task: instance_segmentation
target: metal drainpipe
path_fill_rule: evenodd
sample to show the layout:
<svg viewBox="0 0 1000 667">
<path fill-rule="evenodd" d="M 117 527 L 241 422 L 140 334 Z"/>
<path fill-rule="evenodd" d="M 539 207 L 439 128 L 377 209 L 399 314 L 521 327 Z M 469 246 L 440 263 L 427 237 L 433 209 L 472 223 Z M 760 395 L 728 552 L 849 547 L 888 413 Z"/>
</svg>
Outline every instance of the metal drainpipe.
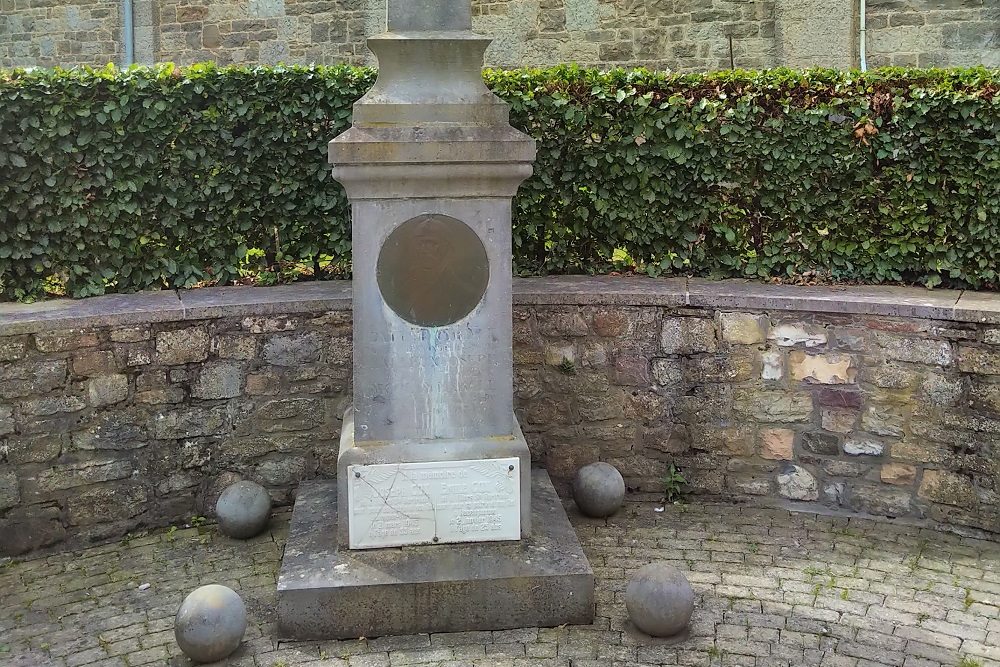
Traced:
<svg viewBox="0 0 1000 667">
<path fill-rule="evenodd" d="M 122 0 L 123 24 L 123 33 L 124 59 L 123 66 L 127 67 L 135 63 L 134 51 L 135 39 L 133 8 L 133 0 Z"/>
<path fill-rule="evenodd" d="M 860 68 L 862 72 L 867 72 L 867 67 L 866 21 L 866 0 L 860 0 Z"/>
</svg>

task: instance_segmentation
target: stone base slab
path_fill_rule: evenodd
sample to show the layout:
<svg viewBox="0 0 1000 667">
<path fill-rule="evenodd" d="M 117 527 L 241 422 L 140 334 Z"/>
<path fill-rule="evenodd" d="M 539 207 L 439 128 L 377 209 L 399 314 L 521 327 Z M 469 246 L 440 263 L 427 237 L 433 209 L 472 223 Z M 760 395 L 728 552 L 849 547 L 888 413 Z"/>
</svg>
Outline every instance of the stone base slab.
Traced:
<svg viewBox="0 0 1000 667">
<path fill-rule="evenodd" d="M 337 543 L 337 481 L 304 482 L 299 489 L 278 581 L 279 636 L 289 640 L 343 639 L 424 633 L 542 627 L 592 623 L 595 613 L 594 574 L 545 470 L 532 471 L 533 536 L 518 542 L 439 545 L 358 551 L 347 550 Z"/>
</svg>

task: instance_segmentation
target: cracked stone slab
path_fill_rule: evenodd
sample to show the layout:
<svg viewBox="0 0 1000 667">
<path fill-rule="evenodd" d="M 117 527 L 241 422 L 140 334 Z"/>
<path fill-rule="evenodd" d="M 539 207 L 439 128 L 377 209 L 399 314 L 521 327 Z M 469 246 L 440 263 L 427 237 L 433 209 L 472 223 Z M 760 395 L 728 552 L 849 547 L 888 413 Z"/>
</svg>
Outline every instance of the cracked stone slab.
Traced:
<svg viewBox="0 0 1000 667">
<path fill-rule="evenodd" d="M 594 574 L 545 470 L 532 471 L 532 510 L 533 534 L 517 542 L 487 542 L 349 551 L 336 541 L 337 481 L 302 483 L 296 503 L 278 582 L 279 634 L 288 639 L 341 639 L 434 632 L 453 632 L 592 623 L 595 611 Z"/>
</svg>

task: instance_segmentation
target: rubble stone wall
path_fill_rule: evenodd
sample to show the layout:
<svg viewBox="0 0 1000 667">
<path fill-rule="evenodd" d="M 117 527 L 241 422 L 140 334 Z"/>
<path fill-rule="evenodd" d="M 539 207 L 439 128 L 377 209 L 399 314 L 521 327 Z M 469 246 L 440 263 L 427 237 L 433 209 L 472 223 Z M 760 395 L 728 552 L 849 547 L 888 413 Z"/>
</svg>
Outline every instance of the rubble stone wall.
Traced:
<svg viewBox="0 0 1000 667">
<path fill-rule="evenodd" d="M 473 0 L 474 29 L 495 39 L 486 56 L 490 65 L 508 67 L 553 65 L 566 62 L 602 67 L 639 65 L 685 71 L 728 69 L 731 61 L 739 68 L 828 66 L 846 68 L 858 66 L 859 8 L 858 0 L 491 0 Z M 169 61 L 181 64 L 210 60 L 222 63 L 374 63 L 364 44 L 366 37 L 384 30 L 385 0 L 133 0 L 136 60 L 144 64 Z M 1000 65 L 1000 9 L 994 0 L 868 0 L 868 44 L 871 64 L 937 66 Z M 110 0 L 0 0 L 0 66 L 102 65 L 123 60 L 121 2 Z"/>
<path fill-rule="evenodd" d="M 702 495 L 894 517 L 1000 532 L 1000 295 L 885 288 L 799 288 L 725 282 L 607 278 L 517 280 L 514 324 L 517 407 L 535 459 L 564 486 L 580 466 L 602 459 L 620 468 L 633 494 L 659 495 L 670 463 L 682 468 L 691 503 Z M 318 283 L 271 288 L 233 288 L 118 296 L 28 305 L 0 304 L 0 554 L 14 554 L 61 542 L 116 537 L 143 526 L 164 525 L 210 514 L 223 487 L 243 477 L 269 487 L 277 504 L 290 504 L 301 479 L 335 476 L 340 420 L 350 396 L 352 353 L 349 284 Z"/>
</svg>

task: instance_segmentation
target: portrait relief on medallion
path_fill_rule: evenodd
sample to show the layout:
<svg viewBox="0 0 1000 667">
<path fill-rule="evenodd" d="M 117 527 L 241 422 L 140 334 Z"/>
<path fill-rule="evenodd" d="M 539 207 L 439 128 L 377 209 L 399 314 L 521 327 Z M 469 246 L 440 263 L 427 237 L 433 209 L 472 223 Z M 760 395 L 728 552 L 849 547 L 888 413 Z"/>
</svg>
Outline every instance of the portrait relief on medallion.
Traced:
<svg viewBox="0 0 1000 667">
<path fill-rule="evenodd" d="M 380 252 L 376 270 L 379 289 L 386 304 L 401 318 L 412 324 L 424 327 L 438 327 L 450 325 L 469 315 L 483 299 L 489 282 L 489 260 L 482 241 L 473 229 L 458 219 L 440 214 L 424 214 L 404 222 L 389 234 Z"/>
</svg>

